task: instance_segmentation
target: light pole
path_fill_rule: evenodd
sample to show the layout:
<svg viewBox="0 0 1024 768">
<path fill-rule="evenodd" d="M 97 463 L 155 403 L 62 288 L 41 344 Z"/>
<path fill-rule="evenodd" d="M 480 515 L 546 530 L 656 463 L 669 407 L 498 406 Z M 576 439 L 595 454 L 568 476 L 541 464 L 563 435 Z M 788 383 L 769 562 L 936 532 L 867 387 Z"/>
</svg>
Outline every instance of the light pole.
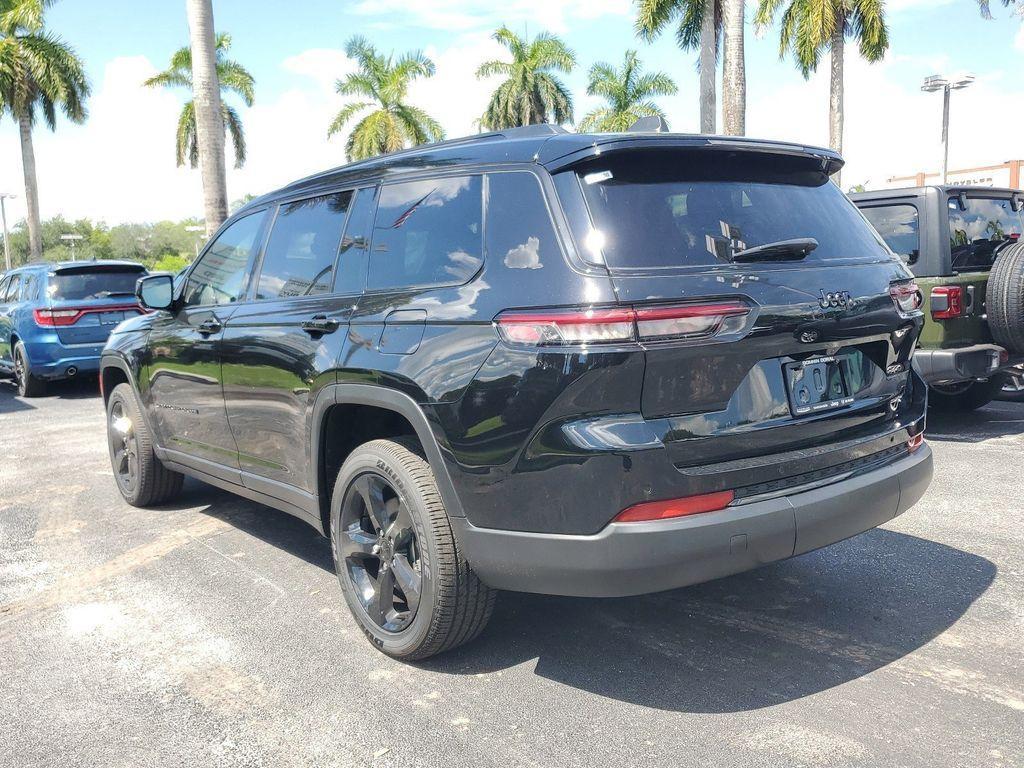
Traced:
<svg viewBox="0 0 1024 768">
<path fill-rule="evenodd" d="M 14 198 L 15 194 L 0 192 L 0 219 L 2 219 L 3 235 L 6 271 L 12 269 L 11 249 L 7 224 L 4 200 L 8 198 Z"/>
<path fill-rule="evenodd" d="M 949 78 L 938 75 L 926 77 L 921 89 L 926 92 L 943 91 L 942 141 L 943 145 L 942 180 L 942 184 L 947 184 L 948 160 L 948 132 L 950 101 L 950 90 L 964 89 L 974 81 L 974 74 L 963 74 Z"/>
<path fill-rule="evenodd" d="M 76 243 L 84 239 L 84 236 L 77 234 L 63 234 L 59 236 L 61 240 L 69 243 L 71 249 L 72 261 L 76 261 Z"/>
<path fill-rule="evenodd" d="M 205 226 L 195 225 L 189 225 L 185 227 L 185 231 L 196 233 L 202 233 L 206 231 Z M 199 254 L 199 248 L 201 237 L 197 235 L 195 243 L 195 258 L 198 258 Z"/>
</svg>

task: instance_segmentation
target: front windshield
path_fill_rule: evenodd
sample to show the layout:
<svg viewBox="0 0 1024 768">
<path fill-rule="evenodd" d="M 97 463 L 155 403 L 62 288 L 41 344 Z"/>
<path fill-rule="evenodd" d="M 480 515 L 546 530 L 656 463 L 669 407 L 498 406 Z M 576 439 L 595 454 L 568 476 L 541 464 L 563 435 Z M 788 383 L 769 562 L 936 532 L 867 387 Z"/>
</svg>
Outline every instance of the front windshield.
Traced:
<svg viewBox="0 0 1024 768">
<path fill-rule="evenodd" d="M 588 249 L 600 249 L 609 268 L 655 268 L 723 263 L 736 251 L 785 240 L 813 237 L 819 245 L 804 261 L 816 261 L 854 257 L 890 258 L 890 253 L 845 195 L 832 183 L 815 158 L 717 151 L 662 150 L 649 152 L 627 152 L 617 156 L 595 159 L 577 171 L 594 227 L 585 244 Z"/>
</svg>

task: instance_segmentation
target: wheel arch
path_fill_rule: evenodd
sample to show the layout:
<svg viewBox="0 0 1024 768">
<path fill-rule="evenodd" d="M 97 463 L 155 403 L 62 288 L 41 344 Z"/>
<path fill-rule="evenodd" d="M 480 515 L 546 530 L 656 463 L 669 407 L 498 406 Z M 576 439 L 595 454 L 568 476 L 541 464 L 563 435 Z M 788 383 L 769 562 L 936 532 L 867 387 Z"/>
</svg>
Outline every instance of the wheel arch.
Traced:
<svg viewBox="0 0 1024 768">
<path fill-rule="evenodd" d="M 350 406 L 361 406 L 390 412 L 404 419 L 421 445 L 434 475 L 447 512 L 451 517 L 465 517 L 462 506 L 456 493 L 439 443 L 422 406 L 409 396 L 399 391 L 370 384 L 335 384 L 324 387 L 316 398 L 311 424 L 311 465 L 318 494 L 321 520 L 324 534 L 329 535 L 332 478 L 329 474 L 326 448 L 331 414 L 334 409 Z"/>
</svg>

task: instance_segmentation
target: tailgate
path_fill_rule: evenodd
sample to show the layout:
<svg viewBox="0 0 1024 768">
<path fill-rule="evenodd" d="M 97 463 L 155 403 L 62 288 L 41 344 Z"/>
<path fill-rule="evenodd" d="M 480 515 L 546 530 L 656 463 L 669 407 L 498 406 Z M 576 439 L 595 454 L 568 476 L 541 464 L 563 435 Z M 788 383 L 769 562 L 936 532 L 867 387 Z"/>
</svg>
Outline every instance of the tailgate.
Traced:
<svg viewBox="0 0 1024 768">
<path fill-rule="evenodd" d="M 37 318 L 44 324 L 54 327 L 62 344 L 103 344 L 115 326 L 125 319 L 142 313 L 134 295 L 136 281 L 147 272 L 140 265 L 85 262 L 57 267 L 47 277 L 47 307 L 37 312 Z"/>
<path fill-rule="evenodd" d="M 923 322 L 911 276 L 812 157 L 713 151 L 657 150 L 593 158 L 575 169 L 590 218 L 620 303 L 637 308 L 696 304 L 712 312 L 725 301 L 748 307 L 743 316 L 726 318 L 698 333 L 646 342 L 642 416 L 667 421 L 666 439 L 677 467 L 696 466 L 816 447 L 891 430 L 910 379 L 909 359 Z"/>
</svg>

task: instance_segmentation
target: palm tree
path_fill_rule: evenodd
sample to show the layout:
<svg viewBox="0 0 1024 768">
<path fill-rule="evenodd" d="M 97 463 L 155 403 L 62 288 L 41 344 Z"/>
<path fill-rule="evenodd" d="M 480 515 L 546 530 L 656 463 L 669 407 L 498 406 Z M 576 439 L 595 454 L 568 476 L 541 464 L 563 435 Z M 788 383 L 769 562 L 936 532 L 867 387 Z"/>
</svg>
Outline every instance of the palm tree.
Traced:
<svg viewBox="0 0 1024 768">
<path fill-rule="evenodd" d="M 478 79 L 502 74 L 506 79 L 494 92 L 480 122 L 483 127 L 492 130 L 551 122 L 558 124 L 572 122 L 573 108 L 571 95 L 564 85 L 552 72 L 569 73 L 576 64 L 575 54 L 557 37 L 548 33 L 540 33 L 531 41 L 519 36 L 503 25 L 491 36 L 511 53 L 512 61 L 491 60 L 483 63 L 475 73 Z"/>
<path fill-rule="evenodd" d="M 653 41 L 673 20 L 678 19 L 676 38 L 678 46 L 685 51 L 699 49 L 699 65 L 700 129 L 702 133 L 711 134 L 716 131 L 716 74 L 719 36 L 722 30 L 722 0 L 637 0 L 637 18 L 635 24 L 636 33 L 647 42 Z"/>
<path fill-rule="evenodd" d="M 989 0 L 978 0 L 979 10 L 982 17 L 987 20 L 992 19 L 990 4 Z M 1001 0 L 1003 6 L 1008 7 L 1016 4 L 1017 0 Z M 1024 16 L 1024 5 L 1018 7 L 1015 11 L 1016 14 Z"/>
<path fill-rule="evenodd" d="M 224 151 L 224 126 L 218 74 L 212 0 L 186 0 L 192 59 L 192 84 L 196 130 L 196 142 L 203 187 L 205 222 L 208 237 L 212 236 L 227 216 L 227 199 Z"/>
<path fill-rule="evenodd" d="M 657 116 L 664 117 L 664 113 L 652 99 L 656 96 L 673 95 L 677 92 L 677 85 L 663 72 L 641 74 L 641 64 L 634 49 L 625 52 L 622 68 L 617 69 L 604 62 L 595 63 L 590 70 L 587 94 L 594 96 L 601 96 L 607 100 L 607 106 L 599 107 L 588 113 L 579 124 L 579 129 L 584 132 L 608 132 L 625 131 L 640 117 Z"/>
<path fill-rule="evenodd" d="M 744 46 L 744 25 L 745 5 L 744 0 L 723 0 L 723 132 L 727 135 L 745 135 L 746 88 Z"/>
<path fill-rule="evenodd" d="M 797 65 L 806 79 L 817 69 L 823 52 L 829 50 L 831 64 L 829 118 L 830 146 L 841 153 L 843 147 L 844 97 L 844 50 L 846 37 L 856 38 L 861 56 L 870 62 L 880 61 L 888 48 L 888 33 L 884 15 L 884 0 L 844 0 L 834 3 L 830 0 L 761 0 L 754 23 L 762 29 L 770 25 L 779 8 L 787 4 L 782 14 L 779 49 L 780 59 L 792 50 Z"/>
<path fill-rule="evenodd" d="M 72 48 L 59 38 L 43 30 L 43 12 L 48 0 L 0 0 L 0 117 L 8 112 L 19 126 L 26 197 L 27 219 L 31 259 L 41 258 L 42 246 L 38 188 L 32 135 L 32 129 L 39 114 L 51 130 L 55 130 L 58 110 L 74 123 L 84 122 L 86 115 L 85 101 L 90 91 L 84 67 Z"/>
<path fill-rule="evenodd" d="M 254 78 L 241 64 L 225 57 L 231 46 L 231 35 L 220 32 L 215 39 L 216 66 L 221 94 L 232 92 L 240 96 L 247 108 L 254 104 Z M 175 151 L 177 166 L 183 166 L 187 161 L 192 168 L 196 168 L 199 160 L 194 101 L 190 98 L 183 106 L 178 122 Z M 192 92 L 192 56 L 190 47 L 182 47 L 173 54 L 169 68 L 144 81 L 144 85 L 151 87 L 183 87 Z M 235 168 L 241 168 L 247 158 L 243 126 L 237 111 L 222 99 L 221 110 L 225 131 L 230 135 L 234 150 Z"/>
<path fill-rule="evenodd" d="M 329 137 L 342 130 L 353 117 L 373 106 L 373 111 L 363 117 L 352 129 L 346 142 L 346 154 L 349 161 L 361 159 L 444 138 L 444 132 L 440 124 L 423 110 L 405 101 L 410 83 L 420 77 L 432 77 L 435 71 L 435 64 L 420 52 L 406 53 L 396 60 L 392 54 L 385 57 L 363 38 L 356 35 L 345 46 L 346 55 L 358 63 L 358 70 L 336 83 L 337 93 L 346 96 L 360 96 L 363 100 L 348 104 L 340 110 L 328 128 Z"/>
</svg>

